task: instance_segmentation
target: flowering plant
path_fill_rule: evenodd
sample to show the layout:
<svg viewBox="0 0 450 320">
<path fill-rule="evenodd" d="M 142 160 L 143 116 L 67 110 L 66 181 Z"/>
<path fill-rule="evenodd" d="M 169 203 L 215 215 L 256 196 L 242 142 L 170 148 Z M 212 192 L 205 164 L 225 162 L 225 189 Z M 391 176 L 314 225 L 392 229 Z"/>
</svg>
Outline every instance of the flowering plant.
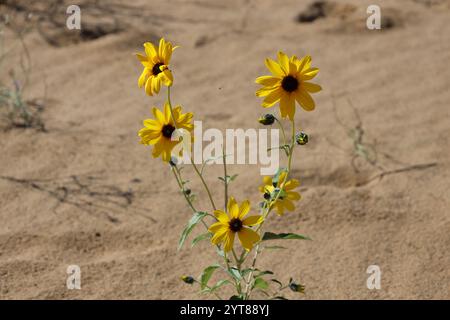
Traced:
<svg viewBox="0 0 450 320">
<path fill-rule="evenodd" d="M 295 210 L 295 204 L 301 197 L 298 191 L 299 181 L 290 177 L 295 144 L 302 145 L 308 143 L 308 136 L 303 132 L 297 133 L 295 123 L 296 102 L 306 111 L 314 111 L 315 103 L 310 94 L 321 91 L 321 86 L 308 81 L 315 77 L 319 70 L 311 66 L 311 56 L 306 56 L 300 59 L 295 56 L 290 57 L 279 51 L 277 61 L 267 58 L 265 63 L 272 75 L 257 77 L 256 83 L 264 86 L 256 91 L 256 96 L 264 98 L 262 105 L 265 109 L 279 103 L 281 118 L 289 118 L 291 134 L 289 139 L 282 122 L 272 114 L 267 114 L 260 118 L 259 122 L 264 125 L 277 124 L 282 132 L 283 143 L 279 148 L 285 151 L 288 166 L 278 169 L 274 176 L 264 176 L 263 183 L 259 188 L 262 196 L 258 214 L 249 214 L 252 210 L 250 202 L 246 200 L 239 202 L 230 194 L 229 185 L 236 178 L 227 174 L 226 156 L 223 152 L 224 177 L 220 177 L 224 184 L 224 207 L 218 207 L 202 172 L 190 157 L 190 161 L 207 194 L 211 207 L 211 212 L 196 209 L 194 194 L 187 187 L 177 160 L 183 153 L 178 147 L 193 130 L 193 113 L 183 113 L 181 105 L 173 106 L 171 101 L 170 90 L 175 80 L 169 67 L 172 52 L 177 48 L 162 38 L 157 47 L 149 42 L 144 44 L 145 54 L 136 54 L 144 68 L 138 80 L 138 86 L 144 88 L 147 95 L 152 96 L 159 93 L 162 86 L 167 86 L 167 100 L 162 109 L 152 107 L 153 118 L 142 121 L 144 126 L 138 133 L 142 144 L 153 146 L 152 154 L 154 158 L 161 157 L 164 162 L 168 163 L 181 192 L 193 214 L 182 233 L 177 247 L 181 248 L 189 235 L 197 225 L 202 224 L 206 231 L 194 238 L 192 244 L 194 245 L 203 240 L 209 240 L 215 248 L 221 262 L 206 267 L 198 278 L 183 275 L 181 279 L 186 283 L 199 285 L 202 293 L 212 294 L 221 300 L 220 289 L 225 286 L 233 286 L 234 293 L 231 299 L 249 299 L 257 289 L 270 299 L 284 299 L 281 292 L 288 288 L 296 292 L 304 292 L 304 286 L 296 283 L 291 279 L 287 285 L 275 278 L 271 270 L 261 270 L 257 267 L 258 257 L 267 248 L 266 241 L 292 239 L 307 240 L 308 236 L 292 233 L 275 233 L 263 230 L 273 211 L 280 216 L 286 212 Z M 213 273 L 222 270 L 226 278 L 212 285 L 209 283 Z M 236 245 L 235 237 L 239 240 L 240 246 Z M 273 245 L 271 249 L 282 248 Z"/>
</svg>

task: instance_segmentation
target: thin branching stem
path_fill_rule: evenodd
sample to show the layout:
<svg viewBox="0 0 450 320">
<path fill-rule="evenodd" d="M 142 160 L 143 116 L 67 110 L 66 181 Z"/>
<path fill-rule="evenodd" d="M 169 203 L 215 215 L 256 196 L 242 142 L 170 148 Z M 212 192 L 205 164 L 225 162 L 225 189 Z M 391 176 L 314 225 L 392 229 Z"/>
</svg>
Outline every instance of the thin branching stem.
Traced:
<svg viewBox="0 0 450 320">
<path fill-rule="evenodd" d="M 212 197 L 210 190 L 205 181 L 197 166 L 196 165 L 193 160 L 192 155 L 190 155 L 190 159 L 191 163 L 193 166 L 194 170 L 199 177 L 208 195 L 210 201 L 214 211 L 215 209 L 216 211 L 216 206 Z M 170 89 L 171 87 L 169 85 L 167 92 L 167 96 L 169 107 L 174 125 L 175 129 L 178 130 L 176 122 L 174 117 L 172 103 L 171 104 L 170 93 Z"/>
<path fill-rule="evenodd" d="M 285 178 L 282 182 L 279 189 L 280 189 L 274 199 L 268 204 L 266 212 L 263 214 L 264 220 L 257 228 L 255 231 L 262 233 L 261 229 L 262 229 L 265 220 L 273 208 L 273 204 L 275 204 L 279 197 L 285 185 L 288 180 L 290 171 L 291 171 L 292 159 L 295 143 L 295 124 L 294 120 L 291 120 L 291 126 L 292 130 L 291 137 L 291 142 L 289 148 L 288 162 L 288 166 L 286 172 Z M 253 290 L 252 285 L 252 279 L 258 256 L 262 249 L 260 249 L 261 239 L 260 242 L 256 245 L 255 252 L 252 262 L 251 267 L 248 278 L 246 282 L 245 299 L 249 299 L 252 291 Z M 247 258 L 248 254 L 243 257 L 243 260 Z"/>
</svg>

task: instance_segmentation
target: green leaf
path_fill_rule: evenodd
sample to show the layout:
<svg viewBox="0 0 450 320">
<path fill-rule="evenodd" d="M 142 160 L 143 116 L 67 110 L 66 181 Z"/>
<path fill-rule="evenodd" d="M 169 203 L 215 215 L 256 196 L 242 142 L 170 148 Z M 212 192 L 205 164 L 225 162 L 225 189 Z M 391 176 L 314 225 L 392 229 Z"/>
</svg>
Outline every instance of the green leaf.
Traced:
<svg viewBox="0 0 450 320">
<path fill-rule="evenodd" d="M 208 266 L 208 267 L 204 269 L 200 278 L 201 289 L 204 290 L 213 273 L 216 269 L 220 267 L 220 265 L 216 264 L 214 265 Z"/>
<path fill-rule="evenodd" d="M 286 247 L 278 246 L 266 246 L 263 248 L 271 250 L 281 249 L 282 250 L 287 249 Z"/>
<path fill-rule="evenodd" d="M 231 176 L 227 175 L 226 177 L 218 177 L 218 179 L 222 181 L 227 183 L 228 184 L 233 181 L 235 180 L 238 175 L 239 174 L 235 174 Z"/>
<path fill-rule="evenodd" d="M 193 247 L 199 242 L 203 240 L 211 238 L 212 234 L 208 232 L 203 234 L 202 234 L 193 239 L 191 246 L 191 248 Z"/>
<path fill-rule="evenodd" d="M 283 285 L 279 280 L 275 279 L 270 279 L 270 281 L 277 283 L 280 287 L 281 289 L 283 286 Z"/>
<path fill-rule="evenodd" d="M 275 300 L 288 300 L 288 299 L 282 296 L 276 296 L 272 299 Z"/>
<path fill-rule="evenodd" d="M 236 295 L 234 295 L 230 297 L 229 300 L 243 300 L 243 297 L 239 295 L 240 296 Z"/>
<path fill-rule="evenodd" d="M 303 235 L 291 233 L 280 233 L 278 234 L 270 232 L 265 232 L 262 239 L 263 241 L 272 240 L 282 239 L 285 240 L 291 239 L 306 240 L 312 240 L 308 237 Z"/>
<path fill-rule="evenodd" d="M 218 289 L 222 286 L 226 284 L 230 284 L 232 283 L 228 280 L 219 280 L 214 286 L 210 288 L 206 288 L 201 292 L 206 293 L 211 293 Z"/>
<path fill-rule="evenodd" d="M 260 277 L 266 275 L 273 275 L 274 273 L 272 271 L 268 270 L 264 271 L 262 271 L 257 274 L 256 277 Z"/>
<path fill-rule="evenodd" d="M 256 288 L 264 290 L 268 288 L 269 286 L 267 282 L 264 279 L 260 278 L 256 278 L 253 285 L 253 288 Z"/>
<path fill-rule="evenodd" d="M 189 221 L 187 225 L 183 231 L 179 240 L 178 249 L 179 250 L 180 250 L 184 243 L 187 237 L 192 231 L 195 226 L 208 214 L 205 212 L 196 212 Z"/>
<path fill-rule="evenodd" d="M 238 269 L 234 267 L 233 267 L 229 269 L 228 268 L 228 273 L 234 278 L 239 281 L 242 279 L 242 276 Z"/>
</svg>

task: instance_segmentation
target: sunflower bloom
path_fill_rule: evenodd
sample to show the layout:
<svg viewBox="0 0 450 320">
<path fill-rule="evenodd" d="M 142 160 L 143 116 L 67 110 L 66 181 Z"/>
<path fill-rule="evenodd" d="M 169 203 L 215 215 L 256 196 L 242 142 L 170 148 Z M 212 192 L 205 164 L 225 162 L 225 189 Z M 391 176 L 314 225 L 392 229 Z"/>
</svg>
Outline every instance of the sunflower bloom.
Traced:
<svg viewBox="0 0 450 320">
<path fill-rule="evenodd" d="M 306 56 L 299 60 L 295 55 L 290 58 L 282 52 L 278 52 L 278 62 L 268 58 L 264 61 L 272 75 L 268 76 L 261 76 L 256 79 L 256 83 L 265 86 L 256 91 L 257 97 L 264 97 L 262 104 L 263 107 L 268 108 L 279 102 L 281 116 L 284 118 L 288 117 L 293 121 L 295 113 L 295 101 L 297 101 L 302 108 L 307 111 L 312 111 L 315 107 L 315 103 L 310 94 L 318 92 L 322 89 L 320 85 L 308 82 L 316 76 L 319 71 L 319 68 L 311 68 L 311 56 Z"/>
<path fill-rule="evenodd" d="M 292 179 L 287 181 L 284 185 L 276 202 L 272 204 L 276 209 L 278 215 L 283 215 L 285 210 L 290 211 L 295 211 L 295 205 L 293 201 L 297 201 L 301 199 L 301 196 L 298 192 L 294 191 L 300 184 L 298 180 Z M 277 182 L 273 181 L 272 177 L 266 176 L 263 180 L 264 184 L 259 187 L 260 192 L 263 193 L 265 199 L 268 200 L 272 198 L 270 197 L 275 197 L 278 193 L 282 184 L 286 178 L 286 172 L 282 172 L 279 177 Z"/>
<path fill-rule="evenodd" d="M 161 85 L 171 86 L 173 82 L 173 77 L 171 72 L 168 67 L 172 53 L 177 47 L 173 47 L 170 42 L 166 42 L 164 38 L 161 38 L 157 49 L 152 43 L 148 42 L 144 43 L 145 55 L 139 53 L 135 54 L 145 68 L 138 79 L 138 85 L 140 88 L 144 86 L 146 94 L 151 95 L 159 93 Z"/>
<path fill-rule="evenodd" d="M 137 133 L 141 139 L 141 143 L 145 145 L 153 145 L 153 149 L 152 154 L 154 158 L 162 156 L 163 161 L 168 162 L 171 160 L 171 155 L 173 148 L 181 141 L 171 140 L 173 132 L 177 129 L 184 129 L 191 133 L 194 127 L 191 121 L 193 117 L 193 113 L 187 113 L 183 114 L 182 111 L 181 106 L 176 106 L 173 110 L 173 120 L 171 114 L 169 105 L 167 102 L 164 106 L 164 110 L 162 111 L 155 107 L 153 107 L 152 112 L 155 119 L 147 119 L 143 121 L 144 128 L 143 128 Z"/>
<path fill-rule="evenodd" d="M 250 209 L 250 204 L 248 200 L 242 202 L 239 207 L 234 198 L 230 197 L 227 207 L 227 213 L 221 210 L 215 210 L 214 214 L 218 221 L 210 226 L 208 230 L 214 234 L 211 240 L 212 243 L 216 245 L 223 242 L 225 252 L 232 250 L 236 233 L 243 247 L 249 251 L 252 249 L 254 244 L 260 240 L 260 236 L 253 230 L 248 227 L 260 224 L 263 220 L 262 216 L 258 215 L 249 216 L 245 218 Z"/>
</svg>

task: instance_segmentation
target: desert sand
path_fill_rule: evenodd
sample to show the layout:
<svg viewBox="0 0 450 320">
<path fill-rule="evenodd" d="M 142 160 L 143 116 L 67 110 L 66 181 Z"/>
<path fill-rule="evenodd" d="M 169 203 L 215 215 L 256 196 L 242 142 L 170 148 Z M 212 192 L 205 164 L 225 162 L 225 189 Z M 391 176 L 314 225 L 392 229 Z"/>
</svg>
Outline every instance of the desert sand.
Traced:
<svg viewBox="0 0 450 320">
<path fill-rule="evenodd" d="M 306 294 L 286 293 L 289 299 L 449 299 L 450 273 L 450 161 L 450 67 L 450 1 L 429 0 L 378 1 L 384 22 L 381 30 L 366 29 L 367 7 L 372 1 L 345 0 L 325 3 L 317 17 L 307 17 L 309 1 L 235 1 L 180 0 L 122 1 L 77 1 L 82 13 L 82 32 L 65 29 L 67 1 L 42 1 L 0 0 L 0 12 L 11 20 L 3 31 L 6 56 L 0 67 L 0 81 L 7 83 L 9 70 L 17 66 L 24 52 L 13 29 L 31 26 L 22 37 L 31 57 L 30 79 L 24 97 L 44 105 L 40 113 L 46 129 L 2 126 L 0 133 L 0 299 L 209 299 L 178 279 L 183 274 L 197 275 L 217 257 L 208 242 L 177 251 L 178 238 L 191 214 L 177 188 L 167 165 L 151 158 L 151 148 L 140 145 L 137 134 L 143 119 L 151 117 L 150 107 L 162 105 L 166 92 L 150 99 L 136 84 L 142 67 L 133 53 L 141 51 L 144 41 L 156 42 L 162 36 L 178 45 L 170 64 L 174 74 L 173 101 L 196 115 L 205 128 L 260 128 L 257 119 L 264 111 L 254 93 L 258 87 L 253 80 L 267 73 L 263 61 L 280 51 L 301 56 L 309 53 L 320 72 L 315 82 L 322 84 L 323 91 L 315 95 L 317 109 L 309 114 L 297 107 L 297 123 L 310 135 L 309 143 L 296 151 L 293 175 L 301 181 L 302 198 L 295 211 L 274 219 L 267 228 L 276 232 L 297 232 L 311 236 L 312 241 L 284 241 L 289 250 L 267 252 L 260 258 L 261 267 L 272 270 L 284 281 L 292 277 L 306 286 Z M 240 175 L 230 187 L 238 199 L 249 198 L 255 210 L 261 197 L 257 189 L 262 179 L 257 165 L 232 165 L 228 172 Z M 221 165 L 205 167 L 217 201 L 222 202 Z M 72 264 L 81 266 L 81 290 L 66 289 L 66 267 Z M 366 267 L 375 264 L 381 268 L 381 290 L 368 290 Z M 351 130 L 364 134 L 359 142 L 371 155 L 367 159 L 355 153 L 355 139 L 348 135 Z M 198 179 L 191 175 L 191 189 L 206 199 Z M 210 211 L 206 200 L 198 205 Z"/>
</svg>

